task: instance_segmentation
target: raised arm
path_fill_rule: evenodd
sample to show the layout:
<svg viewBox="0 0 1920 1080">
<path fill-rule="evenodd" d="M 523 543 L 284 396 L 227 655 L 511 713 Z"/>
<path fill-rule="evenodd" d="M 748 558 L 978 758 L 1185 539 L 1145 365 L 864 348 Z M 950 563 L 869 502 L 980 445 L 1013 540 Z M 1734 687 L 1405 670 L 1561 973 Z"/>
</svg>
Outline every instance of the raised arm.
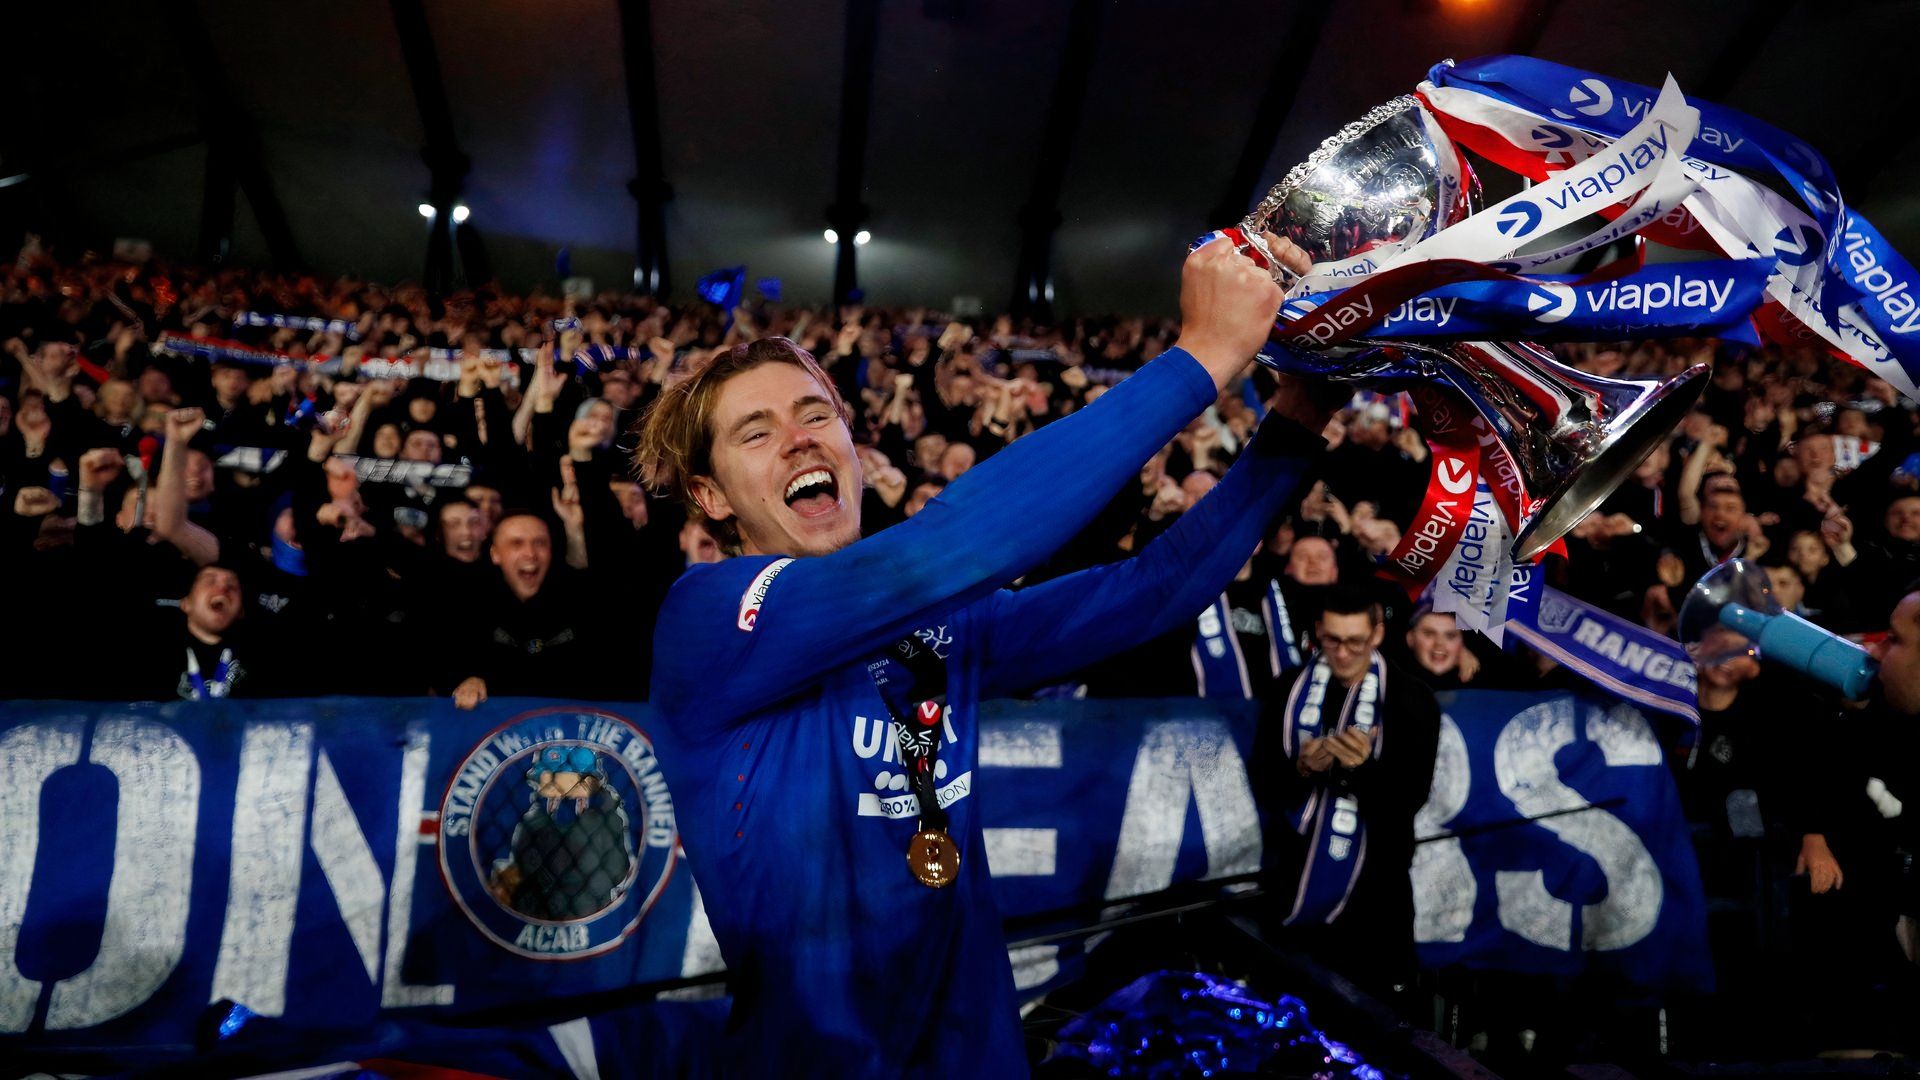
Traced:
<svg viewBox="0 0 1920 1080">
<path fill-rule="evenodd" d="M 1102 658 L 1146 642 L 1191 620 L 1220 594 L 1257 547 L 1269 521 L 1289 502 L 1300 480 L 1325 445 L 1318 435 L 1282 416 L 1272 416 L 1263 426 L 1225 478 L 1167 531 L 1132 559 L 1086 569 L 1022 591 L 1003 591 L 993 596 L 979 625 L 984 632 L 987 663 L 982 695 L 996 696 L 1051 682 Z"/>
<path fill-rule="evenodd" d="M 1213 243 L 1189 258 L 1183 277 L 1182 308 L 1187 331 L 1177 345 L 1097 403 L 1012 445 L 956 482 L 910 521 L 827 556 L 783 560 L 757 555 L 691 571 L 676 584 L 663 607 L 656 631 L 655 697 L 669 713 L 719 724 L 807 689 L 831 671 L 1017 578 L 1078 533 L 1154 451 L 1208 405 L 1265 340 L 1281 296 L 1272 279 L 1224 245 Z"/>
<path fill-rule="evenodd" d="M 187 518 L 186 479 L 187 457 L 190 439 L 202 429 L 205 414 L 198 407 L 170 411 L 166 419 L 167 438 L 162 457 L 159 481 L 154 490 L 154 535 L 168 541 L 198 566 L 207 565 L 219 559 L 219 540 L 210 532 Z"/>
</svg>

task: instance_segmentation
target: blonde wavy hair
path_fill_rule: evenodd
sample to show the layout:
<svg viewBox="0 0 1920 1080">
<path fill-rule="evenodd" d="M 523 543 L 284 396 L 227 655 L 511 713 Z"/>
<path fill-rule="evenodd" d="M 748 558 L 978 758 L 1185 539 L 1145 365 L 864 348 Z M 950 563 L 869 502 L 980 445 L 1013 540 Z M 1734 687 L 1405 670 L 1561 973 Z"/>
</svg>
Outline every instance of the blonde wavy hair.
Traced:
<svg viewBox="0 0 1920 1080">
<path fill-rule="evenodd" d="M 836 386 L 811 354 L 786 337 L 768 337 L 717 352 L 677 383 L 666 387 L 638 421 L 638 439 L 634 454 L 635 477 L 657 495 L 674 497 L 684 507 L 689 519 L 705 523 L 726 548 L 737 549 L 740 543 L 736 520 L 710 521 L 691 494 L 691 477 L 712 475 L 713 417 L 721 389 L 729 379 L 767 363 L 787 363 L 804 369 L 817 381 L 845 423 L 849 411 Z"/>
</svg>

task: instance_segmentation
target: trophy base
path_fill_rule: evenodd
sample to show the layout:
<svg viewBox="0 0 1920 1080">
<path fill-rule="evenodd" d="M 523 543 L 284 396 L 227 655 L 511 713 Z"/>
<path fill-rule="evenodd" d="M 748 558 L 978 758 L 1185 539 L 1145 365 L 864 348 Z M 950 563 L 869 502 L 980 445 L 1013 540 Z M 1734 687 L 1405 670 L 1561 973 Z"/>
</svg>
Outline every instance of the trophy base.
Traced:
<svg viewBox="0 0 1920 1080">
<path fill-rule="evenodd" d="M 1516 562 L 1530 560 L 1567 533 L 1605 500 L 1682 421 L 1704 392 L 1711 377 L 1711 366 L 1699 363 L 1675 377 L 1653 386 L 1608 421 L 1609 435 L 1565 487 L 1558 491 L 1533 493 L 1546 497 L 1540 509 L 1522 524 L 1512 554 Z"/>
</svg>

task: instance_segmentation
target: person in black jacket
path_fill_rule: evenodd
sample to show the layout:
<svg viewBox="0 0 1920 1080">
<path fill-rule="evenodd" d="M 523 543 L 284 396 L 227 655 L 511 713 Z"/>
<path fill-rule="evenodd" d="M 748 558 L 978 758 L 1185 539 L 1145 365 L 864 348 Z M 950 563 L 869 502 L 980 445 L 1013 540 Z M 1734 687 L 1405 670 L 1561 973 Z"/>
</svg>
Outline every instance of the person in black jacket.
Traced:
<svg viewBox="0 0 1920 1080">
<path fill-rule="evenodd" d="M 577 492 L 561 515 L 568 537 L 567 566 L 554 566 L 552 531 L 546 519 L 527 511 L 509 511 L 493 532 L 488 556 L 499 572 L 475 595 L 452 605 L 441 637 L 445 648 L 442 689 L 450 688 L 457 707 L 470 709 L 494 695 L 601 697 L 609 682 L 604 621 L 585 576 L 585 544 L 570 516 L 580 514 Z"/>
<path fill-rule="evenodd" d="M 1254 752 L 1254 777 L 1263 797 L 1270 851 L 1269 916 L 1282 935 L 1373 993 L 1394 994 L 1410 980 L 1415 965 L 1410 867 L 1413 851 L 1413 819 L 1431 787 L 1440 722 L 1439 706 L 1425 684 L 1381 656 L 1385 617 L 1367 593 L 1345 587 L 1330 589 L 1314 633 L 1320 652 L 1267 703 Z"/>
</svg>

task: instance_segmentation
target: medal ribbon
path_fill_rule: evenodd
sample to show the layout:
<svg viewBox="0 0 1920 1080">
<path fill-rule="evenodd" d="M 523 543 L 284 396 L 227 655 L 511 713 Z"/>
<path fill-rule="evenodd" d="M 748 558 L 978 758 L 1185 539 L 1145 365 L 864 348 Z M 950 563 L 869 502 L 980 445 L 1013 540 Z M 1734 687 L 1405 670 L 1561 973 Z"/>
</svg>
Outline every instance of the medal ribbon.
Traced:
<svg viewBox="0 0 1920 1080">
<path fill-rule="evenodd" d="M 869 665 L 869 672 L 894 722 L 897 746 L 919 807 L 919 830 L 946 831 L 950 817 L 938 801 L 936 767 L 945 729 L 946 697 L 946 659 L 938 650 L 946 644 L 945 626 L 909 635 L 891 647 L 885 657 Z"/>
</svg>

